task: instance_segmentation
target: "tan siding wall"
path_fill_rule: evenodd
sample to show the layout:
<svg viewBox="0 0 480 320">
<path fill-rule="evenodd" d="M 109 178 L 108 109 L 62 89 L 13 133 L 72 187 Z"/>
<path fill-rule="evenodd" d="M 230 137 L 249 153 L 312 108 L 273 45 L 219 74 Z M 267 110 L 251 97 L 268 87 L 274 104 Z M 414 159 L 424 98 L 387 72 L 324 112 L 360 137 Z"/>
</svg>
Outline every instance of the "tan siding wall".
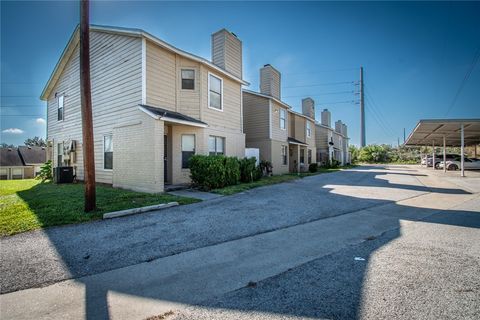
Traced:
<svg viewBox="0 0 480 320">
<path fill-rule="evenodd" d="M 272 118 L 271 124 L 272 132 L 272 139 L 280 141 L 287 141 L 288 135 L 288 120 L 289 114 L 286 108 L 274 101 L 272 101 L 272 108 L 271 112 Z M 280 111 L 281 109 L 285 110 L 286 114 L 286 125 L 285 129 L 281 129 L 280 126 Z"/>
<path fill-rule="evenodd" d="M 288 163 L 289 159 L 288 143 L 285 141 L 271 141 L 271 160 L 268 160 L 272 162 L 273 171 L 272 169 L 274 175 L 288 173 L 289 171 L 289 167 Z M 287 163 L 285 166 L 282 161 L 282 146 L 287 146 Z"/>
<path fill-rule="evenodd" d="M 159 107 L 169 110 L 176 111 L 176 59 L 175 54 L 168 51 L 147 40 L 146 41 L 146 104 Z"/>
<path fill-rule="evenodd" d="M 200 92 L 201 88 L 200 81 L 201 80 L 200 73 L 200 67 L 199 63 L 193 61 L 188 59 L 183 58 L 177 55 L 176 57 L 177 71 L 177 112 L 179 112 L 197 119 L 201 119 L 200 110 Z M 182 69 L 190 69 L 195 71 L 195 83 L 194 90 L 188 90 L 182 89 L 181 84 L 181 73 Z"/>
<path fill-rule="evenodd" d="M 113 186 L 123 188 L 152 193 L 163 192 L 164 183 L 163 158 L 163 135 L 164 125 L 163 121 L 155 120 L 138 109 L 140 121 L 135 124 L 121 126 L 114 129 L 113 134 L 113 141 L 122 141 L 114 146 L 113 179 Z"/>
<path fill-rule="evenodd" d="M 269 116 L 268 110 L 269 104 L 269 99 L 255 95 L 244 92 L 243 95 L 243 114 L 244 122 L 243 124 L 247 142 L 248 141 L 252 141 L 260 139 L 267 139 L 269 136 L 269 130 L 268 126 Z"/>
<path fill-rule="evenodd" d="M 103 183 L 112 183 L 112 171 L 103 170 L 103 134 L 112 134 L 114 126 L 138 119 L 137 107 L 141 100 L 141 39 L 136 37 L 121 36 L 107 33 L 91 32 L 91 75 L 93 115 L 96 180 Z M 77 161 L 75 165 L 78 179 L 83 180 L 82 135 L 80 105 L 79 64 L 79 50 L 77 46 L 47 102 L 48 109 L 47 116 L 47 138 L 54 141 L 54 166 L 57 166 L 57 143 L 68 139 L 77 140 Z M 65 94 L 64 103 L 65 121 L 57 121 L 57 100 L 54 96 L 56 92 Z M 115 140 L 114 142 L 114 163 L 115 159 Z"/>
</svg>

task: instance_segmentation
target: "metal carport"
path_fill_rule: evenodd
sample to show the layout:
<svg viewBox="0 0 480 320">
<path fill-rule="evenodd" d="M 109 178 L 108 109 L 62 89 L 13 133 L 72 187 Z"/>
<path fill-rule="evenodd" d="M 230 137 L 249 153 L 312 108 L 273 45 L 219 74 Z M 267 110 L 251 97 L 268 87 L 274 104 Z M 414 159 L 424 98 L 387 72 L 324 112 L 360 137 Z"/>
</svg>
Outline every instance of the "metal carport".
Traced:
<svg viewBox="0 0 480 320">
<path fill-rule="evenodd" d="M 465 145 L 475 145 L 480 143 L 480 119 L 427 119 L 423 120 L 420 120 L 404 144 L 407 146 L 433 146 L 433 169 L 435 169 L 435 144 L 439 144 L 443 142 L 443 160 L 446 161 L 446 153 L 445 149 L 447 146 L 452 147 L 461 147 L 461 175 L 464 176 L 464 149 Z M 444 166 L 444 171 L 446 171 L 446 166 Z"/>
</svg>

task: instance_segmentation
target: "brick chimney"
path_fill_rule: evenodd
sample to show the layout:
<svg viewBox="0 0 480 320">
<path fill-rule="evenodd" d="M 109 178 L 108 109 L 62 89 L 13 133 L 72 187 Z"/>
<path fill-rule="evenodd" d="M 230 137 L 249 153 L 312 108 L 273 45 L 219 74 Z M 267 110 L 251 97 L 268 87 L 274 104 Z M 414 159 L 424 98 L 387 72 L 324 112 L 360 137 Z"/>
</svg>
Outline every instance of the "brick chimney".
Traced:
<svg viewBox="0 0 480 320">
<path fill-rule="evenodd" d="M 242 43 L 235 34 L 225 29 L 222 29 L 212 34 L 212 63 L 232 74 L 238 78 L 242 78 Z"/>
<path fill-rule="evenodd" d="M 302 111 L 303 115 L 307 116 L 313 119 L 315 119 L 315 103 L 313 99 L 309 97 L 302 99 Z"/>
<path fill-rule="evenodd" d="M 331 114 L 329 110 L 328 109 L 324 109 L 321 113 L 321 124 L 328 127 L 331 127 Z"/>
<path fill-rule="evenodd" d="M 260 93 L 272 96 L 278 99 L 281 99 L 281 75 L 279 71 L 274 68 L 269 64 L 265 64 L 260 70 Z"/>
</svg>

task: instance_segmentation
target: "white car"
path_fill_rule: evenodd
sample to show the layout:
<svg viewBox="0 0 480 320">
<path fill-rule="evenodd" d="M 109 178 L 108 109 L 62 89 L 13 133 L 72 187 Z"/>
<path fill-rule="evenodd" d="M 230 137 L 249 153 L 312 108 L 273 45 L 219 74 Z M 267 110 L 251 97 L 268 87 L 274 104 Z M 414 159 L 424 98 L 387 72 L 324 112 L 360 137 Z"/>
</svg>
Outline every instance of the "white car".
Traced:
<svg viewBox="0 0 480 320">
<path fill-rule="evenodd" d="M 476 159 L 466 158 L 465 156 L 464 161 L 464 169 L 471 170 L 480 170 L 480 160 Z M 446 162 L 446 166 L 447 170 L 457 170 L 461 168 L 461 161 L 459 160 L 452 160 Z M 443 168 L 443 161 L 439 163 L 439 168 Z"/>
</svg>

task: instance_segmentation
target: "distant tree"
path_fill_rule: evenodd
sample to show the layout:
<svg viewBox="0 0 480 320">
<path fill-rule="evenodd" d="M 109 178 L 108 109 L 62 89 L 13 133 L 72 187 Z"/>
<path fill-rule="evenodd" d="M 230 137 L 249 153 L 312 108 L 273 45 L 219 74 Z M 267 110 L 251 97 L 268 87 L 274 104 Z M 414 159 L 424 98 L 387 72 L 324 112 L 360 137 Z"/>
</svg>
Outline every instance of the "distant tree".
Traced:
<svg viewBox="0 0 480 320">
<path fill-rule="evenodd" d="M 46 142 L 41 138 L 37 136 L 34 136 L 36 137 L 26 139 L 24 142 L 25 145 L 28 146 L 33 146 L 46 147 Z"/>
<path fill-rule="evenodd" d="M 14 148 L 16 147 L 12 144 L 8 144 L 4 142 L 3 141 L 0 145 L 1 148 Z"/>
</svg>

